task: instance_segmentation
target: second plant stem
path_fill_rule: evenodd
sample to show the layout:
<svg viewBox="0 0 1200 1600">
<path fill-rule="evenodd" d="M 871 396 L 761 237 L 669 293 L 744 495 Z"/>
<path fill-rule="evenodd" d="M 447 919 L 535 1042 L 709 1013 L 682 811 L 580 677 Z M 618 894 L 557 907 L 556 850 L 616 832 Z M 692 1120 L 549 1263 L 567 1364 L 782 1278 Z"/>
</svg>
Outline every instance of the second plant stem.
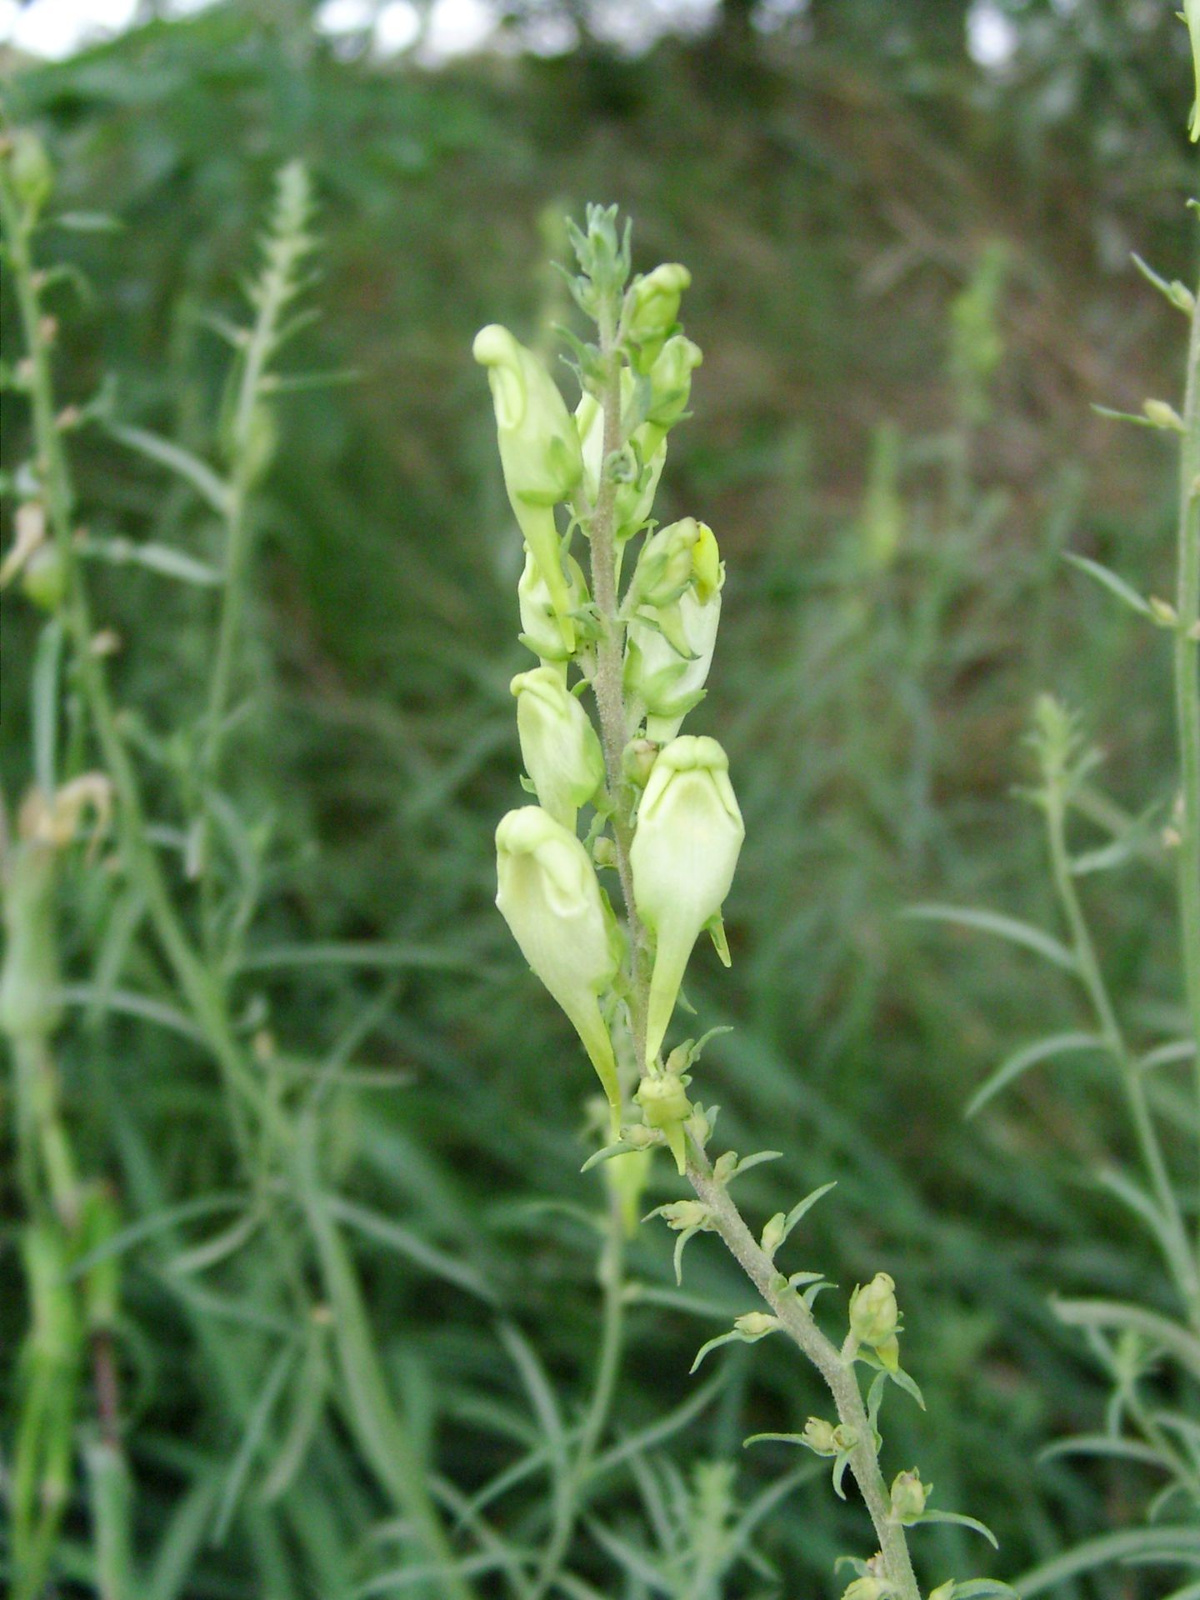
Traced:
<svg viewBox="0 0 1200 1600">
<path fill-rule="evenodd" d="M 647 936 L 633 901 L 629 848 L 633 833 L 632 792 L 623 771 L 623 752 L 630 733 L 624 695 L 622 632 L 619 619 L 616 575 L 615 482 L 608 464 L 623 443 L 617 318 L 610 307 L 599 317 L 601 355 L 609 367 L 603 395 L 604 425 L 602 463 L 596 503 L 586 521 L 591 545 L 592 591 L 603 629 L 597 648 L 594 683 L 613 817 L 616 857 L 634 956 L 630 1007 L 639 1063 L 644 1060 L 645 1017 L 648 999 Z M 686 1173 L 697 1196 L 708 1208 L 716 1231 L 779 1320 L 781 1326 L 817 1368 L 833 1395 L 840 1421 L 856 1440 L 848 1461 L 874 1525 L 886 1576 L 896 1600 L 921 1600 L 903 1526 L 890 1518 L 890 1500 L 879 1465 L 874 1431 L 870 1425 L 854 1368 L 818 1327 L 811 1313 L 794 1292 L 776 1287 L 777 1271 L 770 1256 L 758 1244 L 725 1186 L 715 1180 L 704 1154 L 693 1146 Z"/>
</svg>

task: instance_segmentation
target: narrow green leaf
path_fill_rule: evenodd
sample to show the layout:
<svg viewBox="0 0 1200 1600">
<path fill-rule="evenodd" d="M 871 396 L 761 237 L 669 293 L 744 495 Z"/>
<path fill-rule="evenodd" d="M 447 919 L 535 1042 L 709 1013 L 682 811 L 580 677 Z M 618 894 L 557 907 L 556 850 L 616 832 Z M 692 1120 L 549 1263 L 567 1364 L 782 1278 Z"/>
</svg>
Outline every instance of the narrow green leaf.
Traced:
<svg viewBox="0 0 1200 1600">
<path fill-rule="evenodd" d="M 904 918 L 936 921 L 990 933 L 1039 955 L 1063 970 L 1075 972 L 1076 962 L 1073 953 L 1058 940 L 1041 930 L 1017 919 L 983 909 L 928 903 L 907 908 L 899 914 Z"/>
<path fill-rule="evenodd" d="M 812 1191 L 794 1206 L 785 1219 L 781 1244 L 787 1239 L 791 1232 L 803 1218 L 822 1197 L 836 1187 L 836 1179 L 823 1185 Z"/>
<path fill-rule="evenodd" d="M 140 428 L 118 423 L 109 423 L 107 430 L 116 440 L 176 474 L 194 488 L 214 511 L 222 517 L 228 516 L 232 507 L 232 492 L 229 485 L 203 461 L 178 445 Z"/>
<path fill-rule="evenodd" d="M 1196 1046 L 1193 1040 L 1175 1040 L 1156 1047 L 1141 1057 L 1137 1064 L 1140 1070 L 1149 1071 L 1162 1066 L 1190 1060 L 1196 1055 Z"/>
<path fill-rule="evenodd" d="M 1150 1446 L 1138 1441 L 1108 1434 L 1092 1434 L 1078 1436 L 1055 1442 L 1039 1453 L 1039 1460 L 1047 1460 L 1070 1455 L 1104 1456 L 1125 1459 L 1170 1470 L 1172 1465 Z"/>
<path fill-rule="evenodd" d="M 151 541 L 139 542 L 123 538 L 106 539 L 90 538 L 81 547 L 81 554 L 116 566 L 136 565 L 174 579 L 204 587 L 220 587 L 224 581 L 224 575 L 217 569 L 167 545 Z"/>
<path fill-rule="evenodd" d="M 1088 575 L 1139 615 L 1149 618 L 1154 616 L 1149 602 L 1117 574 L 1103 564 L 1068 551 L 1063 557 L 1067 562 Z M 1133 420 L 1145 423 L 1145 418 L 1133 418 Z"/>
<path fill-rule="evenodd" d="M 338 1197 L 326 1196 L 323 1202 L 332 1216 L 401 1254 L 430 1272 L 492 1304 L 498 1303 L 495 1293 L 470 1264 L 454 1257 L 390 1219 Z"/>
<path fill-rule="evenodd" d="M 1120 1561 L 1153 1558 L 1167 1561 L 1188 1559 L 1192 1555 L 1200 1555 L 1200 1527 L 1137 1528 L 1101 1536 L 1084 1542 L 1023 1575 L 1013 1586 L 1021 1600 L 1034 1600 L 1035 1596 L 1055 1590 L 1074 1577 Z"/>
<path fill-rule="evenodd" d="M 987 1539 L 995 1549 L 999 1548 L 998 1540 L 988 1527 L 978 1520 L 964 1514 L 939 1510 L 926 1510 L 917 1517 L 906 1520 L 906 1526 L 914 1526 L 937 1523 L 965 1526 L 977 1532 Z M 956 1587 L 955 1593 L 956 1599 L 963 1592 Z"/>
<path fill-rule="evenodd" d="M 1103 1329 L 1116 1328 L 1138 1333 L 1173 1356 L 1195 1377 L 1200 1378 L 1200 1339 L 1185 1328 L 1163 1316 L 1135 1305 L 1099 1300 L 1073 1300 L 1051 1299 L 1055 1312 L 1068 1325 Z"/>
<path fill-rule="evenodd" d="M 265 1434 L 272 1413 L 299 1353 L 295 1342 L 283 1346 L 263 1383 L 260 1395 L 249 1417 L 237 1451 L 231 1464 L 213 1530 L 213 1542 L 218 1545 L 224 1542 L 251 1466 Z"/>
<path fill-rule="evenodd" d="M 694 1374 L 709 1353 L 719 1347 L 731 1342 L 744 1341 L 741 1335 L 734 1329 L 708 1340 L 699 1350 L 689 1370 L 689 1375 Z"/>
<path fill-rule="evenodd" d="M 968 1103 L 963 1116 L 971 1118 L 996 1095 L 1032 1067 L 1054 1056 L 1084 1050 L 1103 1050 L 1107 1048 L 1104 1040 L 1096 1035 L 1080 1032 L 1070 1032 L 1047 1037 L 1022 1048 L 1007 1058 L 997 1070 L 989 1077 Z"/>
</svg>

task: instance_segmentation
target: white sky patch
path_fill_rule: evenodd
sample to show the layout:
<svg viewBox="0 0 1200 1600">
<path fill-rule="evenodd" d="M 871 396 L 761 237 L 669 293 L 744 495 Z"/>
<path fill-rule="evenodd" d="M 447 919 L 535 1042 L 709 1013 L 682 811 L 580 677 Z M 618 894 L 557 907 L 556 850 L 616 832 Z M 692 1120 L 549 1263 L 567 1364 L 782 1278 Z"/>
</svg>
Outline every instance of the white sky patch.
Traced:
<svg viewBox="0 0 1200 1600">
<path fill-rule="evenodd" d="M 1010 61 L 1018 46 L 1018 30 L 1013 20 L 989 0 L 980 0 L 967 14 L 967 48 L 973 59 L 984 68 L 1001 68 Z"/>
</svg>

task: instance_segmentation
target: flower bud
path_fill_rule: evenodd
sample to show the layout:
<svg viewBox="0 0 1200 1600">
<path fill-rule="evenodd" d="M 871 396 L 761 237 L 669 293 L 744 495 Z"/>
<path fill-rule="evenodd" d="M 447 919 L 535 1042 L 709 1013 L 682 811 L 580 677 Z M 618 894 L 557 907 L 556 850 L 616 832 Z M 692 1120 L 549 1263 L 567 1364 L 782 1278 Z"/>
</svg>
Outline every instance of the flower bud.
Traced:
<svg viewBox="0 0 1200 1600">
<path fill-rule="evenodd" d="M 640 371 L 649 371 L 665 340 L 677 323 L 681 296 L 692 280 L 687 267 L 677 263 L 663 263 L 648 274 L 636 278 L 630 288 L 626 299 L 625 332 L 637 351 L 636 360 Z"/>
<path fill-rule="evenodd" d="M 894 1281 L 889 1274 L 880 1271 L 867 1286 L 857 1286 L 851 1296 L 849 1310 L 850 1331 L 859 1343 L 878 1348 L 895 1337 L 899 1326 L 899 1314 Z"/>
<path fill-rule="evenodd" d="M 572 656 L 574 639 L 569 644 L 564 638 L 564 631 L 549 588 L 534 557 L 526 546 L 524 568 L 518 584 L 518 599 L 522 631 L 519 640 L 544 662 L 565 663 Z M 578 611 L 587 601 L 587 589 L 579 564 L 572 558 L 567 559 L 568 611 Z"/>
<path fill-rule="evenodd" d="M 753 1311 L 739 1316 L 734 1321 L 735 1328 L 748 1339 L 755 1340 L 775 1331 L 780 1325 L 778 1318 L 767 1312 Z"/>
<path fill-rule="evenodd" d="M 955 1580 L 950 1580 L 930 1592 L 927 1600 L 953 1600 L 957 1587 Z"/>
<path fill-rule="evenodd" d="M 618 543 L 623 543 L 641 528 L 649 516 L 665 461 L 665 430 L 654 431 L 643 424 L 634 434 L 632 445 L 626 452 L 629 468 L 628 478 L 616 485 L 614 500 L 614 532 Z M 589 500 L 594 504 L 598 498 L 603 457 L 604 414 L 600 403 L 586 392 L 574 414 L 582 448 L 584 468 L 583 485 Z M 624 369 L 621 383 L 622 409 L 631 405 L 634 389 L 633 376 Z"/>
<path fill-rule="evenodd" d="M 694 1109 L 688 1100 L 684 1083 L 676 1073 L 664 1073 L 657 1076 L 644 1076 L 635 1097 L 640 1105 L 647 1125 L 662 1132 L 676 1162 L 678 1172 L 682 1175 L 686 1172 L 686 1148 L 684 1128 Z"/>
<path fill-rule="evenodd" d="M 884 1600 L 890 1593 L 889 1587 L 885 1581 L 873 1576 L 863 1576 L 855 1579 L 844 1592 L 842 1600 Z"/>
<path fill-rule="evenodd" d="M 496 902 L 529 965 L 566 1014 L 580 1036 L 605 1091 L 612 1113 L 614 1138 L 619 1126 L 620 1094 L 611 1039 L 599 1009 L 598 996 L 612 985 L 620 964 L 620 944 L 616 924 L 583 844 L 540 807 L 530 806 L 509 812 L 501 821 L 496 832 L 498 883 Z"/>
<path fill-rule="evenodd" d="M 646 716 L 647 737 L 664 744 L 675 737 L 686 715 L 700 701 L 711 665 L 720 621 L 721 600 L 719 587 L 705 603 L 697 598 L 695 589 L 685 590 L 674 607 L 672 638 L 636 617 L 628 629 L 624 684 L 630 696 L 637 700 Z M 677 647 L 682 643 L 687 653 Z"/>
<path fill-rule="evenodd" d="M 654 443 L 684 415 L 690 398 L 692 371 L 703 362 L 703 354 L 699 346 L 682 334 L 667 339 L 648 374 L 651 387 L 651 396 L 646 418 L 646 444 Z"/>
<path fill-rule="evenodd" d="M 640 917 L 655 938 L 656 948 L 649 1000 L 646 1052 L 647 1065 L 657 1059 L 692 949 L 704 925 L 717 917 L 731 885 L 745 828 L 728 775 L 728 759 L 712 738 L 681 736 L 661 750 L 641 801 L 630 856 L 635 904 Z"/>
<path fill-rule="evenodd" d="M 600 743 L 591 722 L 579 700 L 569 691 L 553 666 L 543 666 L 513 677 L 510 687 L 517 700 L 517 722 L 523 761 L 543 810 L 564 827 L 573 832 L 578 808 L 592 799 L 605 779 L 604 759 Z"/>
<path fill-rule="evenodd" d="M 644 789 L 649 779 L 658 751 L 658 746 L 650 739 L 640 738 L 632 741 L 626 746 L 622 756 L 622 771 L 625 779 L 639 789 Z"/>
<path fill-rule="evenodd" d="M 897 1474 L 892 1484 L 890 1514 L 892 1520 L 904 1524 L 912 1523 L 924 1513 L 928 1497 L 932 1486 L 922 1483 L 918 1471 L 914 1469 Z"/>
<path fill-rule="evenodd" d="M 824 1419 L 813 1416 L 807 1419 L 801 1438 L 803 1443 L 818 1455 L 831 1457 L 838 1454 L 838 1447 L 835 1437 L 836 1430 L 833 1424 Z"/>
<path fill-rule="evenodd" d="M 492 324 L 479 331 L 472 348 L 476 361 L 487 368 L 496 417 L 501 462 L 510 503 L 560 619 L 565 641 L 570 644 L 569 593 L 562 569 L 560 542 L 552 507 L 567 498 L 580 480 L 583 467 L 579 436 L 561 393 L 539 360 L 500 325 Z"/>
<path fill-rule="evenodd" d="M 703 546 L 698 558 L 707 577 L 712 564 L 709 547 L 715 552 L 716 542 L 710 528 L 690 517 L 660 528 L 644 544 L 631 585 L 629 603 L 636 607 L 662 607 L 676 602 L 695 577 L 694 553 L 698 545 Z"/>
<path fill-rule="evenodd" d="M 772 1257 L 784 1239 L 786 1220 L 784 1213 L 778 1212 L 771 1217 L 763 1228 L 761 1238 L 761 1247 L 768 1256 Z"/>
<path fill-rule="evenodd" d="M 708 1206 L 698 1200 L 686 1199 L 661 1206 L 658 1214 L 662 1216 L 672 1230 L 677 1231 L 703 1228 L 711 1220 L 712 1214 Z"/>
</svg>

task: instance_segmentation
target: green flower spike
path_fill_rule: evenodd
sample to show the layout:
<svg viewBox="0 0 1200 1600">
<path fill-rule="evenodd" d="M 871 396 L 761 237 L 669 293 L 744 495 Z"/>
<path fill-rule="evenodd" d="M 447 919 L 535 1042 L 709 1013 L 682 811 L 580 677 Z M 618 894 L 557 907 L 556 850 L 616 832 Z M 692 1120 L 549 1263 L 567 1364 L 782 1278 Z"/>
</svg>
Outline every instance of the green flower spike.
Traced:
<svg viewBox="0 0 1200 1600">
<path fill-rule="evenodd" d="M 694 944 L 704 926 L 716 920 L 731 885 L 744 834 L 744 824 L 728 775 L 728 759 L 715 739 L 681 735 L 666 746 L 657 758 L 641 801 L 630 856 L 636 909 L 657 942 L 648 1007 L 646 1062 L 650 1066 L 658 1056 Z"/>
<path fill-rule="evenodd" d="M 476 361 L 487 368 L 493 398 L 501 462 L 509 499 L 527 545 L 550 592 L 566 645 L 573 646 L 570 595 L 562 567 L 561 546 L 552 508 L 571 494 L 581 478 L 583 467 L 578 431 L 560 392 L 538 358 L 501 325 L 490 324 L 477 333 L 472 350 Z"/>
<path fill-rule="evenodd" d="M 1200 141 L 1200 0 L 1183 0 L 1183 18 L 1189 30 L 1191 41 L 1195 82 L 1195 97 L 1189 123 L 1189 135 L 1193 142 Z"/>
<path fill-rule="evenodd" d="M 498 890 L 496 901 L 528 964 L 566 1014 L 579 1035 L 599 1077 L 610 1107 L 613 1138 L 619 1137 L 620 1093 L 611 1038 L 599 1008 L 599 996 L 612 985 L 621 961 L 620 937 L 613 917 L 583 843 L 539 806 L 528 806 L 507 813 L 496 831 Z"/>
<path fill-rule="evenodd" d="M 523 761 L 542 807 L 557 822 L 573 833 L 578 808 L 592 799 L 605 779 L 604 760 L 599 739 L 579 700 L 568 690 L 554 666 L 543 666 L 513 677 L 510 690 L 517 698 L 517 722 Z"/>
</svg>

